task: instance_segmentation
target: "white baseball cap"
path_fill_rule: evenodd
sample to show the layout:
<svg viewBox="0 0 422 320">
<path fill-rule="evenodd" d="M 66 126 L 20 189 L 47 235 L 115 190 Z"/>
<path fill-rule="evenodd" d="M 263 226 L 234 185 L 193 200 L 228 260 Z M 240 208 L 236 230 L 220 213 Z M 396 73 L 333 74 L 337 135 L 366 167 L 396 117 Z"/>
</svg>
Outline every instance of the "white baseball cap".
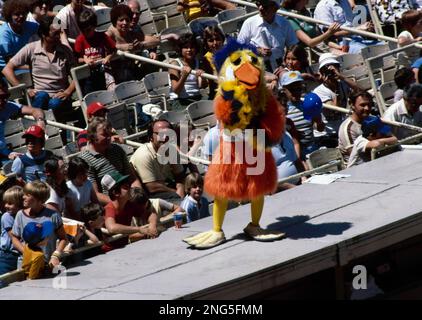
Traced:
<svg viewBox="0 0 422 320">
<path fill-rule="evenodd" d="M 319 70 L 326 65 L 333 64 L 339 64 L 341 63 L 337 60 L 337 56 L 331 53 L 323 53 L 319 58 Z"/>
</svg>

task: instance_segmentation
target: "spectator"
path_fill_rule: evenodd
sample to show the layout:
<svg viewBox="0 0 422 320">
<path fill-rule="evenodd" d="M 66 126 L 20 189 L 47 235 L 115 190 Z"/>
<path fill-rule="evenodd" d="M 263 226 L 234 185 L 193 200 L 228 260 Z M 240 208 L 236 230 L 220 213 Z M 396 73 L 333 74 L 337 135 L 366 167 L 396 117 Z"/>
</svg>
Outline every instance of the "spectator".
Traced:
<svg viewBox="0 0 422 320">
<path fill-rule="evenodd" d="M 171 125 L 168 121 L 162 120 L 155 120 L 148 129 L 148 136 L 149 142 L 140 146 L 132 156 L 130 161 L 143 183 L 151 198 L 161 198 L 172 202 L 179 203 L 184 196 L 183 171 L 183 167 L 181 164 L 172 162 L 164 162 L 165 156 L 162 152 L 163 148 L 169 151 L 170 156 L 177 154 L 176 147 L 171 143 L 169 143 L 169 137 L 175 134 Z M 170 180 L 175 183 L 175 188 L 165 182 Z M 165 146 L 160 150 L 163 145 Z"/>
<path fill-rule="evenodd" d="M 27 223 L 22 232 L 22 237 L 25 243 L 23 247 L 23 255 L 22 268 L 24 271 L 27 279 L 37 279 L 42 277 L 45 272 L 44 250 L 48 243 L 50 237 L 54 232 L 54 224 L 50 221 L 45 221 L 41 223 L 33 222 Z"/>
<path fill-rule="evenodd" d="M 101 117 L 106 119 L 109 111 L 102 103 L 96 102 L 92 102 L 87 108 L 87 118 L 88 126 L 94 117 Z M 77 144 L 80 151 L 84 151 L 88 142 L 87 135 L 87 130 L 82 130 L 84 131 L 79 132 L 77 136 Z M 121 137 L 113 127 L 112 130 L 112 134 L 111 141 L 116 143 L 123 144 L 124 140 L 122 136 Z"/>
<path fill-rule="evenodd" d="M 422 85 L 418 84 L 413 84 L 405 91 L 402 99 L 395 103 L 390 106 L 383 115 L 383 119 L 399 122 L 416 126 L 422 127 L 422 112 L 420 111 L 420 107 L 422 104 Z M 407 137 L 415 134 L 415 132 L 411 130 L 403 128 L 397 127 L 393 127 L 393 134 L 400 140 Z"/>
<path fill-rule="evenodd" d="M 206 52 L 204 55 L 204 68 L 205 72 L 211 74 L 218 75 L 213 59 L 216 52 L 221 49 L 223 45 L 225 40 L 225 36 L 221 30 L 218 26 L 207 26 L 204 28 L 203 37 L 204 51 Z M 209 88 L 210 92 L 209 95 L 209 100 L 213 100 L 215 96 L 218 85 L 215 81 L 209 81 Z"/>
<path fill-rule="evenodd" d="M 320 20 L 330 23 L 339 23 L 343 26 L 356 28 L 358 30 L 373 32 L 374 28 L 372 22 L 369 21 L 357 26 L 353 24 L 354 19 L 355 17 L 350 4 L 347 0 L 320 0 L 317 4 L 314 13 L 314 18 Z M 335 32 L 334 36 L 342 38 L 346 36 L 351 38 L 348 53 L 356 53 L 360 54 L 361 49 L 370 44 L 375 44 L 377 41 L 366 41 L 360 36 L 351 34 L 347 31 L 340 30 L 340 31 Z M 325 26 L 320 26 L 324 32 L 328 28 Z"/>
<path fill-rule="evenodd" d="M 398 35 L 398 46 L 404 46 L 416 42 L 421 41 L 422 39 L 420 35 L 422 31 L 422 12 L 415 10 L 409 10 L 404 12 L 401 19 L 401 23 L 404 30 Z"/>
<path fill-rule="evenodd" d="M 60 27 L 65 33 L 67 37 L 75 40 L 80 34 L 81 32 L 77 22 L 77 17 L 81 14 L 83 10 L 89 10 L 89 7 L 84 5 L 85 0 L 71 0 L 71 2 L 59 11 L 56 16 L 58 21 L 60 21 Z"/>
<path fill-rule="evenodd" d="M 131 190 L 129 176 L 122 176 L 118 171 L 113 171 L 108 174 L 106 174 L 101 181 L 104 189 L 108 190 L 111 201 L 105 207 L 105 225 L 108 231 L 112 234 L 121 234 L 128 235 L 130 243 L 145 238 L 154 238 L 158 236 L 157 225 L 157 214 L 149 214 L 147 206 L 149 203 L 148 198 L 144 192 L 136 195 Z M 133 217 L 139 217 L 150 223 L 149 227 L 141 226 L 131 226 Z M 117 241 L 112 244 L 113 247 L 118 247 L 127 243 L 127 238 L 122 241 Z"/>
<path fill-rule="evenodd" d="M 301 149 L 301 159 L 305 161 L 305 156 L 318 148 L 313 133 L 313 127 L 315 123 L 319 132 L 324 130 L 324 123 L 322 122 L 321 115 L 310 120 L 305 119 L 303 112 L 301 100 L 301 96 L 303 92 L 303 79 L 298 71 L 290 71 L 283 74 L 281 81 L 282 90 L 288 100 L 287 104 L 288 108 L 287 117 L 292 120 L 301 137 L 300 139 Z"/>
<path fill-rule="evenodd" d="M 45 141 L 45 133 L 43 129 L 37 125 L 33 125 L 28 128 L 23 135 L 27 149 L 26 153 L 15 158 L 12 165 L 12 172 L 16 173 L 21 184 L 38 180 L 45 181 L 46 179 L 44 167 L 46 161 L 53 156 L 52 152 L 44 149 Z"/>
<path fill-rule="evenodd" d="M 105 227 L 105 223 L 104 214 L 105 210 L 101 205 L 97 203 L 92 202 L 81 207 L 80 213 L 81 212 L 82 221 L 85 223 L 86 229 L 85 233 L 87 237 L 85 239 L 81 239 L 82 243 L 81 246 L 85 244 L 91 244 L 106 240 L 105 236 L 101 229 Z"/>
<path fill-rule="evenodd" d="M 131 176 L 134 186 L 142 186 L 129 165 L 125 151 L 119 146 L 117 144 L 111 143 L 112 131 L 111 124 L 103 118 L 99 118 L 95 117 L 88 126 L 88 148 L 81 153 L 80 157 L 90 165 L 88 172 L 88 178 L 91 182 L 98 198 L 99 202 L 104 205 L 110 202 L 110 198 L 102 188 L 101 181 L 104 175 L 112 171 L 117 170 L 120 174 Z"/>
<path fill-rule="evenodd" d="M 235 5 L 225 0 L 179 0 L 177 6 L 177 10 L 184 13 L 186 21 L 189 22 L 195 19 L 200 17 L 211 16 L 215 16 L 218 12 L 218 10 L 222 10 L 235 9 Z"/>
<path fill-rule="evenodd" d="M 284 66 L 279 67 L 275 72 L 280 79 L 284 72 L 293 71 L 297 71 L 301 73 L 302 78 L 306 81 L 308 80 L 313 81 L 318 81 L 319 77 L 313 73 L 309 65 L 308 56 L 307 52 L 302 46 L 298 45 L 293 45 L 287 49 L 284 58 Z"/>
<path fill-rule="evenodd" d="M 340 71 L 340 64 L 335 56 L 331 53 L 321 54 L 319 61 L 319 69 L 323 83 L 313 90 L 320 98 L 322 102 L 343 108 L 347 108 L 347 98 L 350 94 L 352 90 L 360 90 L 360 89 L 356 82 L 343 76 Z M 339 126 L 343 120 L 341 113 L 332 110 L 324 109 L 323 114 L 327 123 L 326 127 L 329 134 L 337 135 Z"/>
<path fill-rule="evenodd" d="M 30 65 L 34 89 L 28 89 L 28 93 L 32 100 L 33 108 L 52 109 L 58 122 L 62 122 L 69 121 L 68 116 L 72 112 L 71 101 L 71 96 L 75 88 L 74 81 L 69 82 L 70 69 L 75 66 L 75 61 L 71 49 L 60 42 L 60 30 L 53 22 L 54 18 L 45 16 L 41 18 L 38 33 L 41 40 L 29 44 L 22 48 L 8 63 L 4 69 L 3 73 L 11 84 L 15 86 L 19 84 L 19 80 L 15 77 L 14 71 L 25 65 Z"/>
<path fill-rule="evenodd" d="M 44 254 L 44 261 L 52 268 L 59 265 L 63 250 L 67 243 L 66 236 L 60 214 L 45 207 L 44 203 L 48 199 L 50 191 L 48 186 L 44 183 L 40 181 L 32 181 L 34 182 L 27 183 L 24 188 L 23 202 L 24 208 L 17 213 L 12 230 L 12 241 L 13 245 L 19 252 L 23 254 L 25 249 L 23 243 L 21 242 L 25 228 L 29 223 L 42 224 L 47 221 L 52 222 L 54 231 L 48 239 L 46 245 L 41 248 Z"/>
<path fill-rule="evenodd" d="M 15 152 L 11 152 L 8 148 L 5 141 L 4 132 L 4 128 L 6 121 L 12 119 L 10 118 L 18 114 L 18 118 L 24 115 L 31 115 L 36 119 L 37 123 L 41 128 L 45 128 L 45 124 L 44 113 L 42 110 L 19 104 L 8 100 L 10 96 L 8 92 L 7 85 L 4 80 L 0 78 L 0 159 L 2 163 L 4 163 L 10 160 L 14 160 L 19 154 Z"/>
<path fill-rule="evenodd" d="M 340 23 L 335 22 L 323 33 L 320 32 L 315 24 L 309 23 L 305 21 L 290 17 L 286 18 L 290 23 L 296 35 L 300 42 L 308 47 L 312 48 L 316 47 L 322 52 L 329 48 L 323 43 L 328 41 L 336 32 L 340 30 Z M 310 12 L 306 8 L 307 0 L 301 0 L 297 1 L 293 0 L 284 0 L 282 3 L 282 8 L 287 11 L 295 13 L 309 17 L 311 17 Z M 341 47 L 330 41 L 329 46 L 341 51 Z"/>
<path fill-rule="evenodd" d="M 419 69 L 416 69 L 416 71 L 406 67 L 397 70 L 394 75 L 394 80 L 396 84 L 398 89 L 395 91 L 394 96 L 394 102 L 397 102 L 403 98 L 404 90 L 406 90 L 411 84 L 415 83 L 418 76 L 418 73 Z"/>
<path fill-rule="evenodd" d="M 3 195 L 3 200 L 6 211 L 1 217 L 1 227 L 0 250 L 0 275 L 17 269 L 17 264 L 19 253 L 16 249 L 13 248 L 11 235 L 12 229 L 17 212 L 23 208 L 23 189 L 18 186 L 14 186 L 6 190 L 6 191 Z"/>
<path fill-rule="evenodd" d="M 78 25 L 82 33 L 76 38 L 75 47 L 75 51 L 78 56 L 78 62 L 88 64 L 91 69 L 90 77 L 84 80 L 84 95 L 91 92 L 101 90 L 112 89 L 114 84 L 114 79 L 111 74 L 110 66 L 110 62 L 116 51 L 115 43 L 110 37 L 103 32 L 96 32 L 95 29 L 97 25 L 97 17 L 95 13 L 90 10 L 84 10 L 78 17 Z"/>
<path fill-rule="evenodd" d="M 75 157 L 69 160 L 67 171 L 67 176 L 69 180 L 66 182 L 67 186 L 73 194 L 74 202 L 73 200 L 75 213 L 80 214 L 81 208 L 90 203 L 98 203 L 98 199 L 94 190 L 92 184 L 88 179 L 88 174 L 89 166 L 87 162 L 81 158 Z"/>
<path fill-rule="evenodd" d="M 186 176 L 185 183 L 185 188 L 186 196 L 180 205 L 182 209 L 186 210 L 187 216 L 187 223 L 204 218 L 210 215 L 209 212 L 209 203 L 207 199 L 203 195 L 203 183 L 204 185 L 203 177 L 198 173 L 192 173 Z"/>
<path fill-rule="evenodd" d="M 38 24 L 42 17 L 47 16 L 49 7 L 49 0 L 28 0 L 28 6 L 29 12 L 27 17 L 27 21 L 30 21 Z"/>
<path fill-rule="evenodd" d="M 169 71 L 171 86 L 170 98 L 172 101 L 172 110 L 182 110 L 194 101 L 198 101 L 202 99 L 200 90 L 208 86 L 208 82 L 206 78 L 201 77 L 204 67 L 197 55 L 199 51 L 199 48 L 196 40 L 193 34 L 186 34 L 181 37 L 178 44 L 178 51 L 180 58 L 175 59 L 170 63 L 184 68 L 180 71 L 173 69 L 169 69 Z M 191 74 L 192 69 L 197 71 L 196 75 Z"/>
<path fill-rule="evenodd" d="M 272 72 L 283 63 L 282 62 L 285 47 L 288 47 L 298 43 L 298 41 L 295 32 L 290 24 L 285 18 L 278 15 L 276 13 L 279 8 L 280 0 L 259 0 L 257 3 L 260 15 L 253 16 L 245 20 L 238 35 L 238 41 L 244 43 L 249 43 L 257 47 L 258 51 L 264 58 L 266 62 L 266 67 L 267 71 Z"/>
<path fill-rule="evenodd" d="M 38 26 L 36 23 L 28 21 L 26 19 L 28 12 L 28 7 L 24 0 L 6 1 L 3 7 L 3 15 L 6 22 L 0 26 L 0 72 L 5 66 L 10 58 L 14 56 L 20 49 L 26 45 L 31 37 L 37 32 Z"/>
<path fill-rule="evenodd" d="M 283 136 L 282 141 L 271 148 L 272 154 L 274 158 L 277 169 L 277 174 L 278 180 L 282 179 L 306 170 L 302 162 L 296 153 L 294 144 L 291 136 L 287 131 Z M 297 178 L 284 183 L 279 184 L 277 191 L 280 191 L 293 188 L 301 182 L 301 178 Z"/>
<path fill-rule="evenodd" d="M 375 0 L 375 4 L 374 7 L 377 13 L 380 20 L 383 24 L 394 24 L 397 20 L 401 19 L 403 14 L 407 11 L 411 9 L 409 1 L 405 0 Z"/>
<path fill-rule="evenodd" d="M 362 125 L 362 134 L 354 141 L 353 148 L 351 152 L 348 164 L 348 167 L 372 160 L 370 153 L 372 149 L 377 148 L 381 146 L 390 145 L 397 143 L 397 138 L 391 134 L 391 128 L 387 125 L 383 124 L 380 118 L 373 116 L 369 116 L 363 120 Z"/>
<path fill-rule="evenodd" d="M 64 217 L 77 220 L 80 220 L 80 216 L 75 211 L 75 205 L 73 202 L 77 200 L 73 198 L 73 194 L 66 184 L 66 167 L 64 161 L 56 156 L 52 156 L 51 158 L 46 161 L 44 165 L 45 169 L 46 181 L 50 189 L 50 196 L 45 203 L 47 208 L 58 212 Z"/>
<path fill-rule="evenodd" d="M 364 91 L 354 91 L 349 98 L 352 114 L 345 120 L 344 120 L 340 126 L 338 134 L 338 147 L 342 154 L 344 162 L 347 165 L 354 141 L 362 134 L 361 125 L 364 119 L 365 119 L 369 116 L 374 105 L 373 98 L 368 92 Z"/>
</svg>

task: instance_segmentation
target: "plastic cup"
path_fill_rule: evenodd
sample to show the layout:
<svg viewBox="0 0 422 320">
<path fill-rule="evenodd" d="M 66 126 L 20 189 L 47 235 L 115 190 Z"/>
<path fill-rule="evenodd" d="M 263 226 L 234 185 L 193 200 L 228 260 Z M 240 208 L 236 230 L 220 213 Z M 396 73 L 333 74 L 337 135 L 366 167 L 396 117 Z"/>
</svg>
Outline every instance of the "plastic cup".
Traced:
<svg viewBox="0 0 422 320">
<path fill-rule="evenodd" d="M 180 229 L 182 225 L 183 219 L 183 215 L 180 213 L 175 213 L 173 216 L 174 224 L 176 229 Z"/>
<path fill-rule="evenodd" d="M 66 222 L 68 223 L 64 223 L 64 229 L 66 233 L 67 234 L 74 237 L 77 235 L 78 228 L 78 224 L 73 222 Z"/>
</svg>

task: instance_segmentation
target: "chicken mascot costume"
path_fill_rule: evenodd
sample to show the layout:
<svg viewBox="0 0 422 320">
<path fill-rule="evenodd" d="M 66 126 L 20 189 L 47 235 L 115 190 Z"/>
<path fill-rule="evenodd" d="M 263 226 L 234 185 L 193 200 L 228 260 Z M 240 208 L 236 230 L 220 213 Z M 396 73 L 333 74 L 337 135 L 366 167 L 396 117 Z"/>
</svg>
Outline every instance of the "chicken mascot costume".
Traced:
<svg viewBox="0 0 422 320">
<path fill-rule="evenodd" d="M 246 44 L 238 43 L 235 39 L 230 39 L 225 47 L 215 54 L 214 63 L 220 75 L 218 93 L 214 101 L 215 115 L 220 125 L 220 146 L 215 150 L 211 164 L 205 177 L 205 191 L 215 197 L 213 209 L 213 229 L 184 239 L 186 243 L 197 249 L 205 249 L 214 247 L 226 241 L 222 227 L 229 200 L 244 201 L 248 199 L 251 203 L 251 221 L 243 231 L 252 238 L 258 241 L 271 241 L 280 239 L 285 235 L 280 232 L 261 229 L 259 224 L 264 204 L 264 195 L 275 191 L 277 184 L 277 171 L 270 147 L 281 140 L 284 131 L 285 121 L 284 115 L 281 111 L 278 103 L 266 86 L 264 78 L 264 68 L 262 59 L 257 55 L 256 48 Z M 263 168 L 259 174 L 251 174 L 253 168 L 257 167 L 260 158 Z M 248 152 L 256 156 L 254 164 L 247 160 L 246 156 Z M 259 140 L 259 131 L 265 138 Z M 262 158 L 256 155 L 261 152 Z"/>
</svg>

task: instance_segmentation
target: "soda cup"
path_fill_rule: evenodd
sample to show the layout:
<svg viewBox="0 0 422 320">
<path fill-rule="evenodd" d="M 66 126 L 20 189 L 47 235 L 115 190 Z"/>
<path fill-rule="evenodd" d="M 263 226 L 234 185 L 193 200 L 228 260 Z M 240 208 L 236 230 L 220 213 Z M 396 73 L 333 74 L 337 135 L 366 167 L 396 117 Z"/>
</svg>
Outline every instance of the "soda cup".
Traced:
<svg viewBox="0 0 422 320">
<path fill-rule="evenodd" d="M 75 237 L 77 234 L 78 228 L 78 224 L 73 222 L 67 222 L 63 224 L 65 232 L 69 235 L 73 237 Z"/>
<path fill-rule="evenodd" d="M 174 213 L 173 218 L 175 226 L 176 229 L 180 229 L 182 225 L 183 219 L 183 215 L 180 213 Z"/>
<path fill-rule="evenodd" d="M 342 50 L 341 48 L 342 52 L 347 52 L 345 53 L 349 52 L 350 46 L 349 47 L 350 41 L 350 39 L 344 38 L 343 39 L 341 42 Z"/>
</svg>

